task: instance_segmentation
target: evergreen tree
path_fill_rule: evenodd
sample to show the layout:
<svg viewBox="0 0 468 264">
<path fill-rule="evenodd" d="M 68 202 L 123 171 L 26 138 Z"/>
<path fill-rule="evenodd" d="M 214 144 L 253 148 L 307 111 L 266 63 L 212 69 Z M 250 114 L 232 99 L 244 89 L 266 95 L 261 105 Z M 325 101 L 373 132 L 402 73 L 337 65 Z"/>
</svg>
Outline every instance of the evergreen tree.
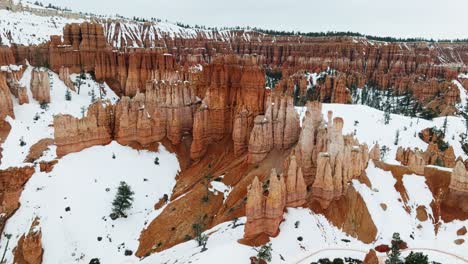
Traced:
<svg viewBox="0 0 468 264">
<path fill-rule="evenodd" d="M 76 77 L 76 81 L 75 83 L 77 87 L 77 93 L 80 94 L 80 90 L 82 83 L 82 81 L 80 75 L 79 75 L 77 76 Z"/>
<path fill-rule="evenodd" d="M 271 243 L 267 243 L 269 244 L 264 245 L 258 249 L 254 249 L 257 251 L 257 264 L 262 260 L 268 263 L 269 262 L 271 261 L 272 257 L 271 253 L 272 249 L 271 247 Z"/>
<path fill-rule="evenodd" d="M 402 239 L 401 241 L 399 233 L 394 233 L 392 238 L 392 242 L 391 250 L 387 255 L 388 258 L 387 259 L 385 262 L 385 264 L 403 264 L 403 262 L 400 258 L 401 253 L 400 250 L 400 246 L 402 243 Z"/>
<path fill-rule="evenodd" d="M 444 136 L 446 134 L 447 126 L 447 116 L 446 116 L 443 123 L 443 127 L 442 125 Z"/>
<path fill-rule="evenodd" d="M 66 91 L 65 98 L 67 101 L 71 101 L 72 96 L 70 91 L 68 88 Z"/>
<path fill-rule="evenodd" d="M 85 117 L 86 107 L 84 106 L 82 106 L 81 109 L 82 118 L 84 118 Z"/>
<path fill-rule="evenodd" d="M 398 128 L 396 131 L 396 133 L 394 143 L 394 145 L 398 145 L 399 141 L 399 137 L 400 133 Z"/>
<path fill-rule="evenodd" d="M 96 95 L 94 89 L 92 89 L 90 93 L 91 99 L 91 103 L 93 103 L 96 99 Z"/>
<path fill-rule="evenodd" d="M 5 237 L 7 240 L 4 250 L 2 257 L 0 261 L 0 263 L 5 263 L 6 259 L 5 258 L 9 243 L 10 240 L 12 236 L 11 234 L 4 233 Z"/>
<path fill-rule="evenodd" d="M 419 253 L 410 252 L 410 253 L 405 259 L 405 264 L 429 264 L 428 256 L 423 254 L 424 253 L 417 252 Z"/>
<path fill-rule="evenodd" d="M 112 204 L 113 206 L 112 212 L 113 218 L 126 217 L 125 211 L 131 207 L 134 198 L 133 197 L 134 193 L 126 182 L 121 181 L 115 198 Z"/>
<path fill-rule="evenodd" d="M 385 103 L 384 110 L 384 124 L 388 125 L 391 119 L 390 112 L 390 105 L 388 101 Z"/>
</svg>

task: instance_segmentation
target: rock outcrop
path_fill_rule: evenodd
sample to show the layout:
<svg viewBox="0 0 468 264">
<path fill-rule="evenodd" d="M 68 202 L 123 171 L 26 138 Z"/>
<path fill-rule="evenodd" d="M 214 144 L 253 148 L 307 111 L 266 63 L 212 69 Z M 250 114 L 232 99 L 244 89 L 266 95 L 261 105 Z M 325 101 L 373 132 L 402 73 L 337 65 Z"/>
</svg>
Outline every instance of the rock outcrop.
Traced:
<svg viewBox="0 0 468 264">
<path fill-rule="evenodd" d="M 369 153 L 369 159 L 373 160 L 376 161 L 374 160 L 379 160 L 381 159 L 381 155 L 380 148 L 379 144 L 375 144 L 371 149 Z"/>
<path fill-rule="evenodd" d="M 258 237 L 262 235 L 273 237 L 277 236 L 279 231 L 279 225 L 283 219 L 283 214 L 286 204 L 286 188 L 282 174 L 279 178 L 274 169 L 269 177 L 269 186 L 268 195 L 264 197 L 262 185 L 256 176 L 248 190 L 246 209 L 247 222 L 244 231 L 244 243 L 252 243 Z"/>
<path fill-rule="evenodd" d="M 362 263 L 365 264 L 379 264 L 379 260 L 378 258 L 375 250 L 371 249 L 366 255 Z"/>
<path fill-rule="evenodd" d="M 33 98 L 39 102 L 40 103 L 50 103 L 50 83 L 49 78 L 48 71 L 40 68 L 36 68 L 32 70 L 31 75 L 31 81 L 30 86 Z"/>
<path fill-rule="evenodd" d="M 423 176 L 424 172 L 424 167 L 428 165 L 434 165 L 446 167 L 454 167 L 456 158 L 455 157 L 454 151 L 452 146 L 448 146 L 445 150 L 441 150 L 438 144 L 430 142 L 428 148 L 423 152 L 417 148 L 413 150 L 409 148 L 404 149 L 403 147 L 398 147 L 396 155 L 396 160 L 401 162 L 401 164 L 407 166 L 414 172 Z"/>
<path fill-rule="evenodd" d="M 456 191 L 463 193 L 467 193 L 468 191 L 468 172 L 466 168 L 464 163 L 460 160 L 459 159 L 456 163 L 452 173 L 449 188 Z"/>
<path fill-rule="evenodd" d="M 294 108 L 292 98 L 279 97 L 267 100 L 266 115 L 259 115 L 254 120 L 254 126 L 250 135 L 248 151 L 249 149 L 249 163 L 257 163 L 263 160 L 269 152 L 273 149 L 283 150 L 291 148 L 298 140 L 300 131 L 299 121 L 299 117 Z"/>
<path fill-rule="evenodd" d="M 18 209 L 19 205 L 19 199 L 24 185 L 30 178 L 34 174 L 35 170 L 33 167 L 24 167 L 20 168 L 10 168 L 6 170 L 0 170 L 0 232 L 3 232 L 3 229 L 8 218 Z"/>
<path fill-rule="evenodd" d="M 248 145 L 250 137 L 250 133 L 252 129 L 253 125 L 253 117 L 251 113 L 247 110 L 243 109 L 236 115 L 234 120 L 232 136 L 234 147 L 234 153 L 238 156 L 248 151 Z"/>
<path fill-rule="evenodd" d="M 6 76 L 6 82 L 8 86 L 11 93 L 17 98 L 20 105 L 29 103 L 29 99 L 26 87 L 20 84 L 18 80 L 22 72 L 18 71 L 12 71 L 10 68 L 9 70 L 5 72 Z"/>
<path fill-rule="evenodd" d="M 97 145 L 106 145 L 112 141 L 113 130 L 112 107 L 108 107 L 100 101 L 98 101 L 90 106 L 86 116 L 81 119 L 68 115 L 58 115 L 54 117 L 54 139 L 57 147 L 56 154 L 60 157 L 69 153 L 81 151 L 83 149 Z"/>
<path fill-rule="evenodd" d="M 420 150 L 417 147 L 414 151 L 409 148 L 404 149 L 403 147 L 399 147 L 397 150 L 396 155 L 396 160 L 401 162 L 401 164 L 406 166 L 414 172 L 421 175 L 424 174 L 424 169 L 427 164 L 425 160 L 424 159 L 424 153 Z"/>
<path fill-rule="evenodd" d="M 287 171 L 286 186 L 286 207 L 298 207 L 302 206 L 306 203 L 307 189 L 302 172 L 302 170 L 297 164 L 296 157 L 293 153 L 289 158 L 286 166 L 285 171 Z"/>
<path fill-rule="evenodd" d="M 152 81 L 147 83 L 145 94 L 139 93 L 133 98 L 123 97 L 116 106 L 115 115 L 115 139 L 124 145 L 134 141 L 144 145 L 154 142 L 160 141 L 166 137 L 175 145 L 179 143 L 184 133 L 189 133 L 192 129 L 193 118 L 192 117 L 193 108 L 197 101 L 193 90 L 185 83 L 180 82 L 168 83 L 159 81 Z"/>
<path fill-rule="evenodd" d="M 75 87 L 71 79 L 70 78 L 70 73 L 69 68 L 65 67 L 61 67 L 59 71 L 59 79 L 63 81 L 67 88 L 73 91 L 75 91 Z"/>
<path fill-rule="evenodd" d="M 323 208 L 327 208 L 332 200 L 340 197 L 346 190 L 349 182 L 354 178 L 359 176 L 367 166 L 369 158 L 369 151 L 367 145 L 360 145 L 358 141 L 351 135 L 343 136 L 342 131 L 344 119 L 338 117 L 334 118 L 331 112 L 328 113 L 328 122 L 325 122 L 322 117 L 320 103 L 309 103 L 306 112 L 303 122 L 303 128 L 300 137 L 299 142 L 296 147 L 296 152 L 299 159 L 304 177 L 307 183 L 312 185 L 312 195 L 314 199 L 319 201 Z"/>
<path fill-rule="evenodd" d="M 191 157 L 195 160 L 199 159 L 205 152 L 207 148 L 211 143 L 219 141 L 227 135 L 233 135 L 234 131 L 238 132 L 250 130 L 249 123 L 251 119 L 238 119 L 234 129 L 233 128 L 236 119 L 241 112 L 248 111 L 247 115 L 256 116 L 264 111 L 265 83 L 265 76 L 263 70 L 260 68 L 257 56 L 234 56 L 233 55 L 216 57 L 212 63 L 203 68 L 202 82 L 206 84 L 200 88 L 199 95 L 203 98 L 203 102 L 195 112 L 194 116 L 193 133 L 193 141 L 191 151 Z M 236 134 L 237 145 L 242 144 L 241 149 L 246 147 L 246 139 L 245 135 Z M 238 121 L 247 122 L 247 124 L 240 123 Z"/>
<path fill-rule="evenodd" d="M 11 94 L 6 78 L 6 74 L 4 74 L 0 73 L 0 129 L 3 128 L 1 124 L 4 120 L 6 116 L 9 116 L 14 118 L 13 103 L 11 98 Z"/>
<path fill-rule="evenodd" d="M 19 240 L 17 245 L 13 251 L 14 257 L 14 263 L 21 264 L 42 264 L 43 256 L 44 251 L 42 247 L 42 233 L 39 226 L 39 219 L 36 218 L 33 222 L 28 233 L 21 236 Z"/>
</svg>

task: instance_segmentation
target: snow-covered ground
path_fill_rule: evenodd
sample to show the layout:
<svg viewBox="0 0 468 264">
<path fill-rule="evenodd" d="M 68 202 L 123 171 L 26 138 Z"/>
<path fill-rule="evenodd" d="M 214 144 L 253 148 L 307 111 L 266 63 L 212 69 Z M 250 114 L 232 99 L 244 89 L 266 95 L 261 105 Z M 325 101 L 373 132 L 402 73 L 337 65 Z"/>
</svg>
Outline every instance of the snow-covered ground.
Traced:
<svg viewBox="0 0 468 264">
<path fill-rule="evenodd" d="M 175 154 L 170 153 L 161 145 L 159 152 L 139 151 L 113 142 L 109 145 L 91 147 L 80 152 L 67 155 L 61 158 L 51 173 L 36 172 L 26 185 L 20 199 L 21 206 L 8 222 L 4 232 L 13 235 L 7 257 L 11 261 L 11 252 L 20 236 L 27 232 L 34 218 L 39 216 L 44 252 L 43 263 L 88 263 L 93 258 L 99 258 L 102 263 L 130 263 L 126 260 L 136 260 L 135 256 L 128 257 L 124 255 L 126 249 L 136 251 L 138 244 L 138 239 L 143 228 L 153 220 L 162 210 L 154 210 L 154 203 L 166 194 L 170 196 L 179 167 Z M 116 191 L 121 180 L 127 182 L 135 193 L 133 206 L 128 212 L 128 218 L 122 218 L 112 221 L 109 216 Z M 159 157 L 160 166 L 154 164 L 155 157 Z M 2 238 L 2 249 L 6 240 Z M 111 158 L 115 153 L 115 159 Z"/>
<path fill-rule="evenodd" d="M 175 23 L 164 21 L 153 21 L 150 23 L 145 23 L 115 16 L 83 16 L 83 18 L 75 19 L 57 15 L 51 16 L 38 15 L 27 11 L 21 12 L 14 12 L 3 9 L 0 9 L 0 36 L 1 44 L 9 46 L 13 44 L 32 45 L 40 44 L 50 40 L 51 35 L 63 36 L 63 29 L 66 24 L 75 23 L 80 23 L 98 19 L 102 23 L 104 30 L 104 34 L 111 45 L 116 48 L 120 48 L 123 45 L 129 47 L 142 47 L 149 44 L 149 47 L 154 47 L 155 40 L 159 39 L 179 37 L 189 39 L 194 39 L 200 36 L 210 39 L 221 41 L 228 41 L 237 36 L 237 32 L 229 30 L 224 30 L 214 31 L 205 29 L 181 27 Z M 249 41 L 253 36 L 252 31 L 245 30 L 241 36 L 244 40 Z M 46 8 L 29 3 L 27 4 L 30 8 L 43 10 Z M 117 26 L 116 21 L 120 22 Z"/>
<path fill-rule="evenodd" d="M 35 45 L 43 43 L 50 40 L 50 36 L 55 35 L 63 35 L 63 29 L 66 23 L 80 23 L 84 21 L 83 19 L 71 19 L 58 16 L 43 16 L 35 15 L 29 12 L 12 12 L 4 9 L 0 9 L 0 34 L 1 44 L 9 46 L 12 44 Z"/>
<path fill-rule="evenodd" d="M 22 166 L 25 159 L 29 152 L 29 148 L 41 139 L 48 138 L 53 138 L 54 129 L 51 125 L 53 124 L 53 116 L 59 114 L 69 114 L 77 117 L 81 117 L 91 103 L 93 89 L 97 99 L 99 96 L 99 84 L 92 80 L 89 74 L 80 87 L 80 94 L 70 90 L 71 97 L 70 101 L 65 100 L 65 95 L 68 88 L 65 85 L 59 78 L 57 74 L 49 70 L 50 84 L 51 88 L 50 92 L 51 98 L 51 102 L 46 110 L 42 109 L 39 103 L 33 99 L 30 88 L 31 74 L 33 67 L 28 65 L 20 82 L 27 89 L 29 98 L 29 104 L 19 105 L 18 100 L 13 97 L 15 119 L 7 117 L 7 120 L 12 127 L 8 137 L 2 145 L 3 151 L 3 157 L 0 165 L 0 169 L 17 166 Z M 104 83 L 105 94 L 102 99 L 107 99 L 114 103 L 118 100 L 118 96 Z M 20 138 L 27 144 L 24 146 L 20 146 Z M 72 80 L 75 81 L 77 75 L 72 75 Z"/>
<path fill-rule="evenodd" d="M 344 121 L 343 134 L 354 133 L 361 143 L 366 143 L 371 148 L 377 141 L 381 147 L 386 146 L 390 149 L 385 158 L 385 162 L 393 164 L 400 164 L 395 159 L 396 151 L 399 146 L 405 147 L 418 148 L 422 150 L 426 150 L 428 144 L 423 141 L 419 138 L 418 133 L 425 128 L 434 127 L 442 129 L 445 117 L 434 118 L 433 120 L 427 120 L 420 118 L 413 118 L 406 116 L 391 114 L 389 125 L 384 123 L 384 112 L 364 105 L 325 104 L 323 104 L 322 113 L 325 119 L 329 110 L 333 111 L 334 117 L 342 117 Z M 456 116 L 449 116 L 447 119 L 447 131 L 445 140 L 451 146 L 453 146 L 455 155 L 460 156 L 464 159 L 468 158 L 462 149 L 460 142 L 460 134 L 465 133 L 466 129 L 465 121 L 462 117 Z M 297 112 L 301 115 L 301 121 L 305 113 L 306 107 L 296 107 Z M 398 144 L 395 145 L 397 131 L 399 131 L 399 137 Z"/>
<path fill-rule="evenodd" d="M 406 205 L 410 208 L 410 213 L 406 212 L 401 194 L 394 187 L 396 180 L 390 172 L 379 169 L 370 160 L 366 173 L 371 183 L 372 188 L 367 187 L 366 185 L 354 180 L 353 185 L 363 198 L 365 202 L 378 231 L 376 245 L 383 244 L 387 244 L 394 232 L 399 232 L 402 239 L 407 242 L 410 248 L 423 248 L 438 249 L 458 255 L 468 257 L 468 252 L 466 252 L 466 245 L 457 246 L 454 241 L 460 237 L 456 235 L 456 231 L 468 223 L 468 221 L 455 221 L 448 223 L 443 223 L 437 234 L 435 233 L 434 226 L 432 222 L 433 213 L 430 205 L 433 200 L 433 196 L 427 185 L 423 176 L 411 175 L 404 175 L 403 179 L 403 183 L 408 195 L 408 201 Z M 416 216 L 416 208 L 419 206 L 425 206 L 429 219 L 425 221 L 419 221 Z M 387 208 L 383 209 L 381 204 L 385 204 Z"/>
</svg>

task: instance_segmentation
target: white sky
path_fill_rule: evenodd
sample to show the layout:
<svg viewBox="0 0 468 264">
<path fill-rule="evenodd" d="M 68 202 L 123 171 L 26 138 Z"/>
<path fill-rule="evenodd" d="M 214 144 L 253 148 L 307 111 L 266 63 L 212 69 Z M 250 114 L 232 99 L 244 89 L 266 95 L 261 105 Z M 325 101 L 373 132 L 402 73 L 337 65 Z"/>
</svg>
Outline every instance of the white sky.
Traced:
<svg viewBox="0 0 468 264">
<path fill-rule="evenodd" d="M 159 0 L 42 0 L 43 4 L 51 3 L 72 8 L 74 10 L 88 11 L 100 14 L 120 14 L 126 16 L 153 17 L 186 23 L 192 25 L 196 24 L 210 26 L 255 26 L 268 29 L 291 30 L 299 30 L 304 32 L 333 31 L 351 31 L 381 36 L 440 38 L 468 38 L 468 0 L 268 0 Z"/>
</svg>

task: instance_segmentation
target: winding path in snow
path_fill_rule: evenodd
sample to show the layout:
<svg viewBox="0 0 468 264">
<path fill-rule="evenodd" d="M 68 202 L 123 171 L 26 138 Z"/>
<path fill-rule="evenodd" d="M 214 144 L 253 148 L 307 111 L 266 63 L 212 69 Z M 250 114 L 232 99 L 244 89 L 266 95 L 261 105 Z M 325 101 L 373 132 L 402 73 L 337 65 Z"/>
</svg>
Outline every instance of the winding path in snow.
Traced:
<svg viewBox="0 0 468 264">
<path fill-rule="evenodd" d="M 316 255 L 324 252 L 335 251 L 357 252 L 360 253 L 367 254 L 367 251 L 359 250 L 355 249 L 339 248 L 328 248 L 330 249 L 325 249 L 319 250 L 308 255 L 300 259 L 293 262 L 293 263 L 298 264 L 304 264 L 307 260 Z M 401 251 L 426 251 L 435 252 L 450 256 L 455 258 L 468 264 L 468 260 L 460 256 L 451 253 L 436 249 L 424 248 L 408 248 Z M 384 263 L 382 262 L 386 259 L 385 256 L 378 256 L 380 262 Z"/>
</svg>

